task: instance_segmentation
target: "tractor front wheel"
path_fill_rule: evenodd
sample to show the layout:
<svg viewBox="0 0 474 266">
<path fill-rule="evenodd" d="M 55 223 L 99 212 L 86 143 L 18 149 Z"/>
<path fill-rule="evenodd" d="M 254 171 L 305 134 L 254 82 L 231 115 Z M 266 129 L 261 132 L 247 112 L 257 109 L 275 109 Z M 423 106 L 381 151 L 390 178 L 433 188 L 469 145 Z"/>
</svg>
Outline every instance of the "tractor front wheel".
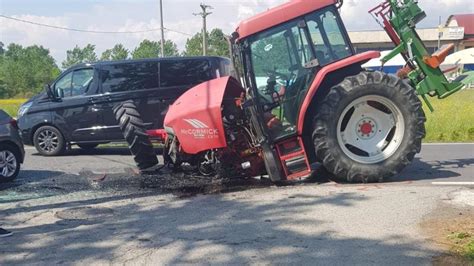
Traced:
<svg viewBox="0 0 474 266">
<path fill-rule="evenodd" d="M 357 75 L 349 77 L 339 84 L 332 88 L 321 104 L 313 123 L 313 138 L 316 155 L 322 162 L 324 167 L 340 181 L 353 182 L 379 182 L 398 173 L 412 161 L 416 153 L 420 152 L 422 139 L 425 135 L 424 123 L 426 120 L 421 103 L 412 87 L 397 77 L 380 72 L 362 72 Z"/>
<path fill-rule="evenodd" d="M 123 135 L 129 146 L 130 151 L 134 157 L 137 167 L 141 170 L 145 170 L 158 164 L 158 160 L 152 144 L 147 134 L 145 125 L 133 101 L 131 99 L 116 106 L 113 111 L 122 131 Z"/>
</svg>

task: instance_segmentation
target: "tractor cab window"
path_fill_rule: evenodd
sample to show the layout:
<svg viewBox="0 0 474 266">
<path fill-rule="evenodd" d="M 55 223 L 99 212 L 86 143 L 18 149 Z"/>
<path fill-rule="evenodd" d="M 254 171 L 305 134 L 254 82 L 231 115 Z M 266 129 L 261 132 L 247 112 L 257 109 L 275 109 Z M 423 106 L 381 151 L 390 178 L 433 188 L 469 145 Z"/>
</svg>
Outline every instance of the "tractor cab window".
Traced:
<svg viewBox="0 0 474 266">
<path fill-rule="evenodd" d="M 308 27 L 315 50 L 316 56 L 321 66 L 334 62 L 352 55 L 351 47 L 343 34 L 339 25 L 338 15 L 332 10 L 327 10 L 327 11 L 315 13 L 306 17 Z"/>
<path fill-rule="evenodd" d="M 353 51 L 337 11 L 333 6 L 324 9 L 267 30 L 257 34 L 249 38 L 251 67 L 254 80 L 256 94 L 264 122 L 267 126 L 268 131 L 273 139 L 283 138 L 296 132 L 297 121 L 300 107 L 314 78 L 317 71 L 322 67 L 352 55 Z"/>
<path fill-rule="evenodd" d="M 258 97 L 264 113 L 264 118 L 274 138 L 282 137 L 296 132 L 297 109 L 298 103 L 304 96 L 314 75 L 314 69 L 306 67 L 307 63 L 315 59 L 310 44 L 310 39 L 305 28 L 304 20 L 300 20 L 270 30 L 255 36 L 253 41 L 250 46 L 252 63 Z"/>
</svg>

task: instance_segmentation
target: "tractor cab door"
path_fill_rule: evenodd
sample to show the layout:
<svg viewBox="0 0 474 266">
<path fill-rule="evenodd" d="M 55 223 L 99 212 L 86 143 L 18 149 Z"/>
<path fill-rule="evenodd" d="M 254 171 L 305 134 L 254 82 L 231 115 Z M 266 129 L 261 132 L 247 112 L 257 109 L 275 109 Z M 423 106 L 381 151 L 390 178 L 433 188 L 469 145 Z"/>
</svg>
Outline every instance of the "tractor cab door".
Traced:
<svg viewBox="0 0 474 266">
<path fill-rule="evenodd" d="M 255 93 L 258 99 L 259 109 L 263 114 L 263 121 L 268 129 L 269 134 L 274 141 L 296 134 L 297 123 L 300 107 L 318 71 L 323 67 L 327 65 L 353 55 L 353 51 L 346 32 L 342 25 L 339 15 L 336 9 L 332 7 L 328 7 L 301 18 L 267 30 L 249 38 L 248 43 L 252 71 L 254 75 Z"/>
<path fill-rule="evenodd" d="M 305 20 L 301 20 L 275 28 L 269 31 L 258 35 L 250 45 L 253 70 L 257 92 L 259 108 L 263 113 L 263 121 L 267 128 L 272 139 L 276 139 L 296 133 L 296 123 L 299 103 L 303 98 L 307 91 L 315 75 L 318 64 L 311 47 L 309 44 L 309 35 L 305 28 Z"/>
</svg>

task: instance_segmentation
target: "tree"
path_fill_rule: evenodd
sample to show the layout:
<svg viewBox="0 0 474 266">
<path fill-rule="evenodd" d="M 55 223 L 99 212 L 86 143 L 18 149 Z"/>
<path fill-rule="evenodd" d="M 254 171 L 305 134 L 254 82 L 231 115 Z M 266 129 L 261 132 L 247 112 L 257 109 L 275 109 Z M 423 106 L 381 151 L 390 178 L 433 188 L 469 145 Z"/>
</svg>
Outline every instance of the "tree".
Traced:
<svg viewBox="0 0 474 266">
<path fill-rule="evenodd" d="M 208 33 L 207 32 L 208 42 L 208 55 L 215 56 L 221 56 L 228 57 L 230 56 L 228 43 L 222 30 L 217 28 Z M 183 53 L 187 56 L 198 56 L 202 55 L 202 32 L 194 34 L 194 36 L 187 40 L 185 47 L 185 52 Z"/>
<path fill-rule="evenodd" d="M 3 42 L 0 42 L 0 56 L 4 54 L 4 46 Z"/>
<path fill-rule="evenodd" d="M 60 72 L 54 60 L 50 54 L 48 49 L 35 45 L 24 48 L 20 45 L 16 44 L 9 44 L 1 57 L 0 72 L 0 98 L 21 96 L 22 97 L 28 97 L 33 95 L 42 90 L 43 86 L 53 80 Z"/>
<path fill-rule="evenodd" d="M 101 56 L 101 60 L 124 60 L 128 58 L 129 52 L 122 44 L 116 44 L 112 49 L 108 49 L 103 52 Z"/>
<path fill-rule="evenodd" d="M 134 50 L 131 54 L 133 59 L 155 58 L 160 56 L 161 52 L 161 43 L 144 39 Z M 164 56 L 178 56 L 179 54 L 176 44 L 170 40 L 166 40 L 164 46 Z"/>
<path fill-rule="evenodd" d="M 95 45 L 89 44 L 87 44 L 84 48 L 80 48 L 80 47 L 76 45 L 73 50 L 68 50 L 67 52 L 67 56 L 66 60 L 62 62 L 62 67 L 65 69 L 73 65 L 81 63 L 89 63 L 97 61 L 97 57 L 95 51 Z"/>
</svg>

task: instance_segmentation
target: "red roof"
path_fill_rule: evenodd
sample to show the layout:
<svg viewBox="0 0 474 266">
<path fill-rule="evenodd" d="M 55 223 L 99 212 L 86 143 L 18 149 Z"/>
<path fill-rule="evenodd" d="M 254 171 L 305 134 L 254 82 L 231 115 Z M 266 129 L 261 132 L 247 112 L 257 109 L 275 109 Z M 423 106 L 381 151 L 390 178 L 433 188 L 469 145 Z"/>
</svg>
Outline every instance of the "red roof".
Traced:
<svg viewBox="0 0 474 266">
<path fill-rule="evenodd" d="M 448 25 L 450 21 L 455 20 L 456 20 L 457 23 L 459 27 L 464 27 L 464 34 L 467 35 L 474 35 L 474 14 L 457 14 L 459 15 L 454 15 L 450 16 L 447 22 Z"/>
<path fill-rule="evenodd" d="M 281 5 L 243 21 L 240 24 L 236 30 L 239 34 L 239 39 L 242 39 L 259 32 L 306 14 L 322 8 L 336 3 L 336 0 L 292 0 L 289 2 Z"/>
</svg>

